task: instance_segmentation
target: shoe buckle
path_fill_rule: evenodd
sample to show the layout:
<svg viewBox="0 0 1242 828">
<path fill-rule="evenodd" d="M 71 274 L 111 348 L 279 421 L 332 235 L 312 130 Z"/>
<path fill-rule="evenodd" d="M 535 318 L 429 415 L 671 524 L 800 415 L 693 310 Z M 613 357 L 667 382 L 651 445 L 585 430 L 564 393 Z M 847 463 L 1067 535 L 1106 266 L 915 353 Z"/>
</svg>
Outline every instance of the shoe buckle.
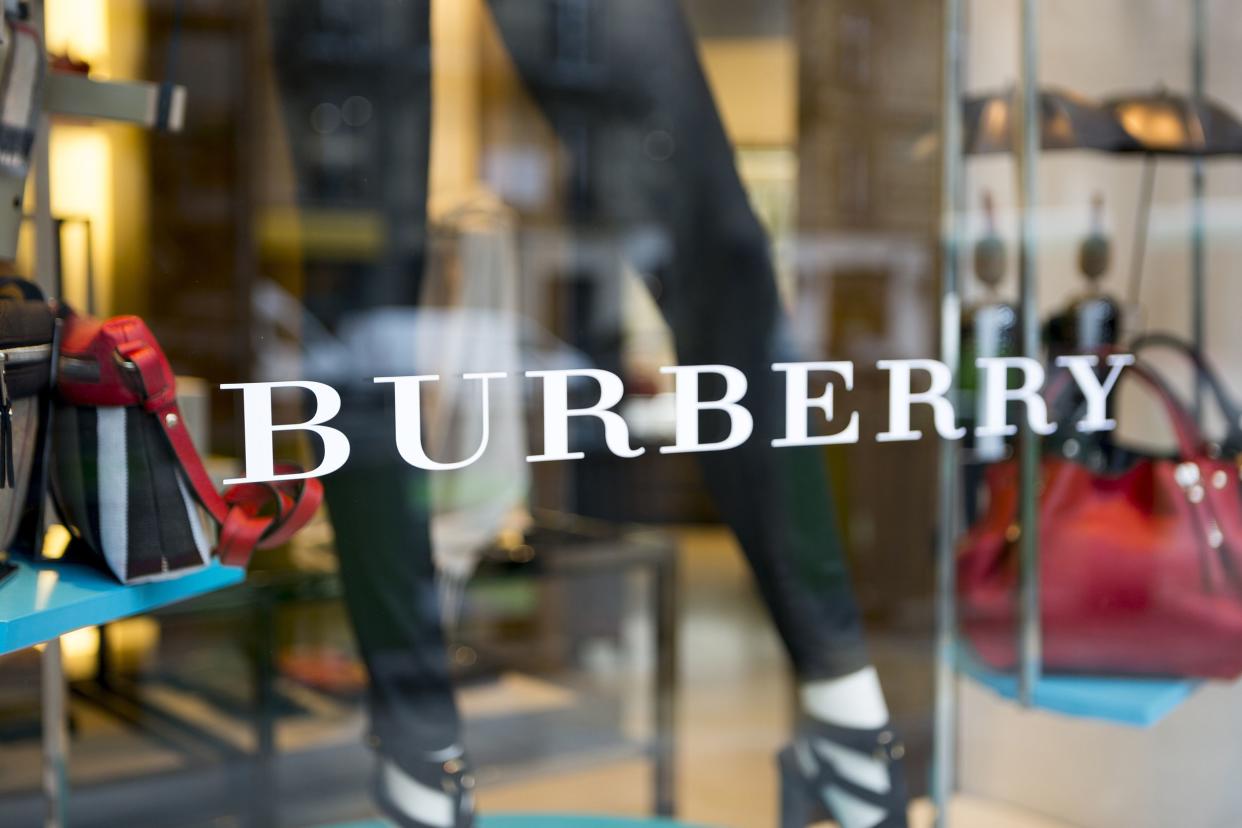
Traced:
<svg viewBox="0 0 1242 828">
<path fill-rule="evenodd" d="M 882 761 L 899 761 L 905 756 L 905 745 L 897 739 L 892 731 L 886 730 L 880 733 L 877 738 L 877 746 L 873 754 L 875 759 Z"/>
</svg>

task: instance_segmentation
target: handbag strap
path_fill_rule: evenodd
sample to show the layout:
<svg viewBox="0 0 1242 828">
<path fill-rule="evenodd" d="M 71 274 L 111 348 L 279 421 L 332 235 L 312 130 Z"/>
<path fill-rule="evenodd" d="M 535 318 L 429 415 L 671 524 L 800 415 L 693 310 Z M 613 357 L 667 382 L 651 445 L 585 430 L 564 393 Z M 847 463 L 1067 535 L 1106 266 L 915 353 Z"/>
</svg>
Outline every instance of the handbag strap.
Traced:
<svg viewBox="0 0 1242 828">
<path fill-rule="evenodd" d="M 116 354 L 127 368 L 132 365 L 134 391 L 145 409 L 155 416 L 198 500 L 220 526 L 217 554 L 226 565 L 245 566 L 255 550 L 275 547 L 287 541 L 314 516 L 323 500 L 322 483 L 316 479 L 289 480 L 260 484 L 248 484 L 232 487 L 222 495 L 215 488 L 190 437 L 176 399 L 174 378 L 167 359 L 144 325 L 130 327 L 125 320 L 113 320 L 103 325 L 114 338 L 119 333 L 132 333 L 134 337 L 115 343 Z M 293 466 L 281 466 L 280 472 L 286 474 L 298 472 Z"/>
<path fill-rule="evenodd" d="M 1204 382 L 1211 392 L 1223 416 L 1226 426 L 1226 434 L 1222 446 L 1229 454 L 1242 454 L 1242 411 L 1217 371 L 1202 352 L 1185 340 L 1165 332 L 1152 332 L 1139 336 L 1131 342 L 1130 350 L 1137 354 L 1140 350 L 1158 347 L 1170 349 L 1189 359 L 1195 368 L 1196 376 Z"/>
<path fill-rule="evenodd" d="M 1211 582 L 1209 560 L 1217 560 L 1223 577 L 1238 595 L 1242 597 L 1242 569 L 1232 557 L 1239 540 L 1233 533 L 1239 508 L 1238 491 L 1231 481 L 1235 475 L 1228 473 L 1218 481 L 1207 479 L 1211 462 L 1206 444 L 1195 420 L 1163 379 L 1146 364 L 1137 361 L 1126 371 L 1151 389 L 1162 403 L 1171 421 L 1177 439 L 1178 461 L 1173 480 L 1184 494 L 1188 514 L 1194 522 L 1196 539 L 1199 545 L 1205 582 Z M 1224 520 L 1225 515 L 1235 516 L 1233 520 Z M 1218 469 L 1212 477 L 1223 473 Z"/>
<path fill-rule="evenodd" d="M 179 462 L 200 502 L 218 523 L 223 524 L 227 518 L 229 507 L 212 483 L 184 425 L 183 418 L 177 403 L 171 373 L 167 361 L 159 349 L 143 339 L 135 339 L 119 343 L 115 349 L 125 363 L 131 364 L 137 372 L 140 387 L 136 389 L 145 409 L 155 415 Z"/>
<path fill-rule="evenodd" d="M 1139 379 L 1145 385 L 1154 392 L 1162 404 L 1172 424 L 1177 443 L 1179 457 L 1187 459 L 1203 455 L 1206 444 L 1196 422 L 1164 380 L 1144 363 L 1135 361 L 1122 376 L 1129 374 Z"/>
<path fill-rule="evenodd" d="M 1199 455 L 1207 445 L 1197 423 L 1161 376 L 1148 365 L 1137 360 L 1122 375 L 1132 374 L 1155 393 L 1165 409 L 1177 439 L 1179 453 L 1185 458 Z M 1050 412 L 1055 410 L 1069 395 L 1074 386 L 1068 370 L 1062 369 L 1052 375 L 1045 389 L 1044 396 Z M 1054 418 L 1059 430 L 1082 417 L 1085 407 L 1085 401 L 1063 415 Z M 1107 357 L 1120 351 L 1110 346 L 1095 351 L 1102 361 Z M 1222 397 L 1222 409 L 1227 399 Z"/>
</svg>

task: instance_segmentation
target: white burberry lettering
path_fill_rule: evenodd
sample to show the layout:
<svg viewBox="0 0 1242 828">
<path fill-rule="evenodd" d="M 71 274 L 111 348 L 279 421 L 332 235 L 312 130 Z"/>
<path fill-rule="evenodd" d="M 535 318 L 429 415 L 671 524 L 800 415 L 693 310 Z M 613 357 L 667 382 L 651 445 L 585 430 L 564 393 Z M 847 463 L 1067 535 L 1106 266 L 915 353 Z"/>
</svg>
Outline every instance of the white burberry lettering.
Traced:
<svg viewBox="0 0 1242 828">
<path fill-rule="evenodd" d="M 243 391 L 246 477 L 225 481 L 229 484 L 324 476 L 344 466 L 350 445 L 344 433 L 327 423 L 341 411 L 341 395 L 327 384 L 306 381 L 223 384 L 221 389 Z M 727 450 L 743 444 L 753 433 L 753 416 L 743 403 L 749 382 L 742 372 L 728 365 L 666 366 L 660 372 L 675 376 L 675 435 L 673 444 L 659 449 L 663 453 L 686 453 Z M 568 420 L 590 416 L 603 422 L 608 450 L 619 457 L 637 457 L 645 449 L 631 446 L 628 424 L 614 408 L 625 394 L 620 376 L 598 369 L 530 371 L 524 376 L 542 383 L 544 453 L 527 457 L 528 462 L 583 459 L 584 452 L 570 450 Z M 772 364 L 772 370 L 785 375 L 785 435 L 771 440 L 773 448 L 850 443 L 859 441 L 859 411 L 840 414 L 831 384 L 819 396 L 811 397 L 809 387 L 812 374 L 837 375 L 848 392 L 853 387 L 854 367 L 851 362 L 794 362 Z M 951 381 L 950 368 L 934 359 L 880 360 L 876 366 L 889 375 L 888 427 L 875 438 L 883 442 L 917 440 L 924 435 L 910 426 L 911 409 L 917 404 L 930 407 L 938 436 L 954 441 L 966 435 L 947 396 Z M 1041 391 L 1045 381 L 1044 367 L 1036 360 L 1018 357 L 978 358 L 976 367 L 991 380 L 984 385 L 983 421 L 974 429 L 977 436 L 1014 434 L 1017 425 L 1005 421 L 1010 402 L 1021 402 L 1031 429 L 1044 435 L 1054 432 Z M 373 381 L 395 385 L 398 452 L 408 464 L 430 470 L 460 469 L 478 460 L 487 449 L 489 433 L 488 382 L 508 380 L 507 373 L 467 374 L 464 379 L 478 381 L 484 410 L 479 447 L 468 459 L 436 461 L 427 455 L 422 442 L 420 384 L 439 380 L 439 376 L 381 377 Z M 1097 375 L 1098 356 L 1074 356 L 1058 358 L 1087 403 L 1084 418 L 1075 425 L 1079 432 L 1108 431 L 1116 425 L 1105 416 L 1107 400 L 1122 369 L 1134 361 L 1131 355 L 1111 355 L 1105 360 L 1110 369 L 1102 382 Z M 273 468 L 273 433 L 300 430 L 316 433 L 323 443 L 323 460 L 315 470 L 297 474 L 276 475 Z M 289 387 L 306 389 L 314 395 L 315 414 L 301 424 L 272 423 L 272 389 Z M 698 416 L 704 410 L 728 417 L 729 434 L 721 440 L 700 442 Z M 593 381 L 601 391 L 597 403 L 585 408 L 570 408 L 568 386 L 570 379 Z M 700 399 L 699 376 L 712 373 L 726 380 L 724 396 L 715 400 Z M 817 410 L 832 433 L 810 434 L 806 415 Z M 915 373 L 928 377 L 927 390 L 913 390 Z M 1023 377 L 1018 388 L 1010 388 L 1005 381 L 1012 371 Z"/>
</svg>

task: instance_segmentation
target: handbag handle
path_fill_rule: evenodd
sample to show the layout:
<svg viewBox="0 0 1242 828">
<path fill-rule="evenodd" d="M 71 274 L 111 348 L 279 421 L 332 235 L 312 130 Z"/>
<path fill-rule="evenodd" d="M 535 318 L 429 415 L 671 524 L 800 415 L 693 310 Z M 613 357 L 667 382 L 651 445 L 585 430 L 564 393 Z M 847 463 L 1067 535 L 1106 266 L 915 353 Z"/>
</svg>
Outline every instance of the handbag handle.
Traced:
<svg viewBox="0 0 1242 828">
<path fill-rule="evenodd" d="M 1191 361 L 1196 371 L 1196 377 L 1202 379 L 1210 390 L 1223 416 L 1226 426 L 1226 435 L 1221 447 L 1230 455 L 1242 454 L 1242 412 L 1217 371 L 1204 355 L 1190 343 L 1174 335 L 1164 332 L 1151 332 L 1135 338 L 1130 345 L 1130 350 L 1135 353 L 1146 348 L 1163 347 L 1181 354 Z"/>
<path fill-rule="evenodd" d="M 1179 456 L 1191 457 L 1204 453 L 1206 443 L 1196 422 L 1164 380 L 1147 365 L 1136 360 L 1124 370 L 1118 382 L 1128 374 L 1132 374 L 1154 392 L 1166 410 L 1177 441 Z M 1050 411 L 1068 396 L 1073 385 L 1067 370 L 1054 375 L 1046 389 L 1046 400 Z M 1087 405 L 1083 402 L 1065 415 L 1055 419 L 1058 429 L 1072 428 L 1071 424 L 1081 419 Z M 1098 353 L 1102 356 L 1116 352 L 1112 349 L 1103 349 Z"/>
<path fill-rule="evenodd" d="M 1217 560 L 1224 579 L 1238 596 L 1242 598 L 1242 568 L 1234 558 L 1239 542 L 1232 528 L 1238 525 L 1237 516 L 1239 507 L 1237 489 L 1225 485 L 1232 475 L 1222 478 L 1221 482 L 1209 486 L 1198 483 L 1205 468 L 1206 446 L 1196 422 L 1164 381 L 1146 365 L 1137 363 L 1131 367 L 1140 378 L 1158 393 L 1173 418 L 1178 437 L 1180 460 L 1174 476 L 1175 482 L 1183 490 L 1197 529 L 1196 535 L 1201 551 L 1200 566 L 1204 568 L 1205 584 L 1210 582 L 1207 560 Z M 1224 408 L 1225 396 L 1218 398 Z M 1234 516 L 1231 520 L 1221 519 L 1226 515 Z M 1194 354 L 1192 348 L 1185 353 Z"/>
<path fill-rule="evenodd" d="M 1121 375 L 1132 374 L 1156 394 L 1166 411 L 1173 427 L 1177 443 L 1179 456 L 1183 458 L 1190 458 L 1204 454 L 1205 442 L 1196 422 L 1162 378 L 1143 363 L 1136 361 Z"/>
<path fill-rule="evenodd" d="M 1165 408 L 1175 433 L 1179 454 L 1184 457 L 1191 457 L 1202 453 L 1207 444 L 1195 420 L 1186 409 L 1178 397 L 1163 379 L 1146 364 L 1136 360 L 1122 374 L 1132 373 L 1145 385 L 1154 392 Z M 1069 395 L 1073 387 L 1068 370 L 1064 370 L 1052 376 L 1045 390 L 1045 398 L 1050 412 Z M 1085 401 L 1066 415 L 1055 420 L 1059 430 L 1080 419 L 1085 409 Z M 1097 350 L 1097 354 L 1102 358 L 1117 352 L 1117 349 L 1105 347 Z M 1222 408 L 1228 399 L 1222 397 Z"/>
</svg>

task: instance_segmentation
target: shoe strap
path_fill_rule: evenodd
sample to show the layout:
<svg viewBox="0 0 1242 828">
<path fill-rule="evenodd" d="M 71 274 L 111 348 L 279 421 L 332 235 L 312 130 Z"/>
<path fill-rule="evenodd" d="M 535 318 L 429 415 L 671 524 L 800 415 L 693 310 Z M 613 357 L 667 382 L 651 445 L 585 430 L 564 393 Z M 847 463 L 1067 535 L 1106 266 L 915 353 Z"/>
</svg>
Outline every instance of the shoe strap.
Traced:
<svg viewBox="0 0 1242 828">
<path fill-rule="evenodd" d="M 883 761 L 892 762 L 901 760 L 905 754 L 905 747 L 891 727 L 871 728 L 851 728 L 808 717 L 804 717 L 797 729 L 799 735 L 808 738 L 817 738 L 871 757 Z"/>
<path fill-rule="evenodd" d="M 475 782 L 474 772 L 463 758 L 449 759 L 442 763 L 442 784 L 446 792 L 454 798 L 454 808 L 457 815 L 457 828 L 468 828 L 473 825 L 473 801 Z"/>
<path fill-rule="evenodd" d="M 847 728 L 809 719 L 798 730 L 794 759 L 812 795 L 832 812 L 831 804 L 825 800 L 825 789 L 835 788 L 862 801 L 885 810 L 888 814 L 876 828 L 904 828 L 907 824 L 904 808 L 906 803 L 905 781 L 898 764 L 904 755 L 904 747 L 890 728 L 865 729 Z M 832 759 L 816 750 L 815 743 L 819 739 L 885 763 L 888 769 L 889 787 L 887 791 L 881 792 L 863 786 L 839 773 Z M 816 773 L 810 777 L 805 776 L 805 768 L 796 754 L 803 750 L 808 751 Z"/>
</svg>

